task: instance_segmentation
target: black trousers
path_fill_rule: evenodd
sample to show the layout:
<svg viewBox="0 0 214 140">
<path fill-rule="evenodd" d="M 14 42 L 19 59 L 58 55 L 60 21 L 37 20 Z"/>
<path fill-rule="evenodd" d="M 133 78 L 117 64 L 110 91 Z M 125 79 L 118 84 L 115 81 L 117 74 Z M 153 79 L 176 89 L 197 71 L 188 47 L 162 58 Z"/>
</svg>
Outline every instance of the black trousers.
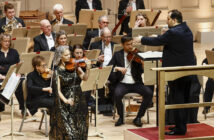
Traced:
<svg viewBox="0 0 214 140">
<path fill-rule="evenodd" d="M 149 87 L 145 86 L 141 83 L 129 84 L 122 83 L 118 83 L 115 89 L 114 96 L 114 97 L 116 104 L 117 110 L 120 117 L 123 118 L 123 107 L 122 100 L 123 96 L 127 94 L 128 93 L 137 93 L 143 96 L 143 102 L 141 104 L 140 108 L 138 112 L 137 117 L 141 118 L 145 114 L 146 110 L 151 102 L 153 95 L 153 93 Z"/>
<path fill-rule="evenodd" d="M 214 81 L 210 78 L 209 77 L 206 83 L 206 86 L 204 96 L 204 101 L 207 102 L 211 102 L 213 97 L 214 87 Z M 207 106 L 206 109 L 209 109 L 210 107 L 211 106 Z"/>
<path fill-rule="evenodd" d="M 54 105 L 54 98 L 53 96 L 45 95 L 43 96 L 41 96 L 32 100 L 27 102 L 27 106 L 31 114 L 32 115 L 33 115 L 37 112 L 38 108 L 47 108 L 51 110 L 51 109 Z"/>
<path fill-rule="evenodd" d="M 184 77 L 177 79 L 173 81 L 168 82 L 169 87 L 170 89 L 170 93 L 172 97 L 172 103 L 175 104 L 179 104 L 188 103 L 189 101 L 189 96 L 191 84 L 191 76 L 187 76 L 185 77 Z M 185 132 L 187 131 L 187 126 L 186 128 L 187 121 L 188 115 L 187 117 L 188 109 L 174 109 L 174 116 L 176 131 Z"/>
</svg>

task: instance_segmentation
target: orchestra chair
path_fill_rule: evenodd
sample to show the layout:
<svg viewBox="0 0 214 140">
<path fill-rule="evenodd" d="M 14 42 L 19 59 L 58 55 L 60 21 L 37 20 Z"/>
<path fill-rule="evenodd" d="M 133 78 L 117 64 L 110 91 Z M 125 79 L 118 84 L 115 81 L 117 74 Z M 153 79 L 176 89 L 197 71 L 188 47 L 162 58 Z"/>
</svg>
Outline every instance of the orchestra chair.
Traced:
<svg viewBox="0 0 214 140">
<path fill-rule="evenodd" d="M 123 104 L 123 120 L 125 124 L 125 118 L 130 115 L 137 115 L 138 112 L 132 112 L 130 107 L 131 103 L 131 99 L 134 97 L 141 97 L 141 95 L 137 93 L 129 93 L 125 95 L 124 96 L 122 100 Z M 115 120 L 116 112 L 116 103 L 114 103 L 113 120 L 114 118 Z M 148 109 L 150 108 L 147 108 L 147 121 L 148 125 L 150 123 L 149 118 L 149 111 Z M 128 100 L 128 108 L 126 111 L 126 100 Z"/>
<path fill-rule="evenodd" d="M 82 46 L 84 39 L 84 35 L 78 35 L 70 34 L 68 35 L 67 36 L 67 44 L 71 46 L 73 46 L 77 44 L 81 44 Z"/>
<path fill-rule="evenodd" d="M 77 35 L 83 35 L 85 37 L 87 29 L 87 24 L 82 23 L 80 24 L 75 24 L 71 25 L 73 26 L 73 33 Z"/>
<path fill-rule="evenodd" d="M 24 115 L 22 119 L 21 126 L 20 124 L 19 132 L 23 131 L 22 130 L 23 124 L 26 122 L 32 121 L 36 121 L 36 119 L 30 120 L 25 120 L 26 116 L 27 108 L 27 93 L 28 95 L 27 90 L 27 80 L 26 77 L 22 84 L 23 88 L 23 92 L 24 104 Z M 42 112 L 42 116 L 39 127 L 39 130 L 41 130 L 42 124 L 45 117 L 45 136 L 48 137 L 48 126 L 47 113 L 48 109 L 46 108 L 40 108 L 41 112 Z"/>
<path fill-rule="evenodd" d="M 27 53 L 28 51 L 28 47 L 30 42 L 30 38 L 26 37 L 24 38 L 12 38 L 12 42 L 11 40 L 12 44 L 12 46 L 11 47 L 17 50 L 20 56 L 22 53 Z"/>
<path fill-rule="evenodd" d="M 21 27 L 23 28 L 16 28 L 12 30 L 12 36 L 11 34 L 12 38 L 23 38 L 27 36 L 27 28 L 25 27 Z"/>
<path fill-rule="evenodd" d="M 123 35 L 116 35 L 112 37 L 112 42 L 119 44 L 121 44 L 121 39 Z"/>
</svg>

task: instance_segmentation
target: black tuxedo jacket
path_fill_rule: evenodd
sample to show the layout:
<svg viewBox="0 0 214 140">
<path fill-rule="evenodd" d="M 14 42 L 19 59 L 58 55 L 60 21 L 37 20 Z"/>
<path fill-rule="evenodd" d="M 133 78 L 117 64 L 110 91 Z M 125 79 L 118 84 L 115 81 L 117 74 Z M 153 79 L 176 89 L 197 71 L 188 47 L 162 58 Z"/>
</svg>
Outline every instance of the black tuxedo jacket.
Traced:
<svg viewBox="0 0 214 140">
<path fill-rule="evenodd" d="M 124 53 L 124 49 L 120 50 L 122 51 L 115 52 L 111 60 L 108 65 L 113 65 L 112 71 L 109 77 L 109 79 L 112 84 L 116 84 L 121 81 L 124 77 L 124 76 L 121 72 L 117 71 L 118 72 L 113 72 L 113 71 L 116 66 L 119 67 L 125 67 Z M 133 61 L 131 63 L 131 73 L 135 82 L 139 82 L 143 83 L 141 75 L 142 75 L 143 71 L 143 69 L 142 64 L 137 63 Z"/>
<path fill-rule="evenodd" d="M 46 51 L 50 51 L 48 45 L 47 40 L 44 34 L 45 33 L 43 33 L 39 35 L 34 38 L 34 52 Z M 52 32 L 53 39 L 55 40 L 55 33 Z"/>
<path fill-rule="evenodd" d="M 0 21 L 0 33 L 4 33 L 5 32 L 2 28 L 2 26 L 6 25 L 6 17 L 3 17 Z M 16 20 L 20 23 L 21 23 L 22 27 L 25 27 L 25 25 L 24 21 L 20 18 L 15 17 Z"/>
<path fill-rule="evenodd" d="M 129 0 L 121 0 L 119 3 L 118 16 L 118 20 L 120 20 L 125 13 L 125 11 L 129 2 Z M 130 29 L 128 24 L 130 20 L 130 19 L 129 15 L 128 18 L 127 16 L 123 22 L 122 21 L 120 33 L 122 36 L 123 32 L 124 32 L 128 34 Z M 136 0 L 136 7 L 137 11 L 139 9 L 145 9 L 144 3 L 143 0 Z"/>
<path fill-rule="evenodd" d="M 77 0 L 76 3 L 75 16 L 76 14 L 76 23 L 80 22 L 79 21 L 79 13 L 81 9 L 89 9 L 89 4 L 88 6 L 87 0 Z M 93 9 L 100 10 L 102 10 L 102 4 L 100 0 L 93 0 L 92 5 Z"/>
<path fill-rule="evenodd" d="M 90 50 L 95 49 L 100 49 L 102 52 L 102 40 L 99 41 L 95 42 L 94 42 L 91 44 L 90 49 Z M 111 48 L 113 53 L 114 45 L 116 43 L 112 42 L 109 42 L 111 43 Z"/>
<path fill-rule="evenodd" d="M 100 55 L 102 52 L 102 40 L 96 42 L 94 42 L 91 44 L 90 49 L 90 50 L 97 49 L 101 50 Z M 111 43 L 111 47 L 112 53 L 113 55 L 114 44 L 116 43 L 112 42 L 109 42 Z M 98 61 L 96 66 L 100 66 L 102 64 L 99 62 Z"/>
<path fill-rule="evenodd" d="M 196 61 L 194 56 L 193 45 L 193 35 L 191 31 L 184 21 L 183 23 L 171 28 L 165 33 L 164 34 L 157 37 L 144 37 L 141 39 L 141 43 L 145 45 L 157 46 L 164 45 L 163 55 L 162 60 L 163 58 L 162 65 L 164 67 L 177 66 L 196 65 Z"/>
<path fill-rule="evenodd" d="M 87 31 L 83 44 L 84 49 L 88 49 L 91 39 L 98 36 L 99 34 L 99 33 L 98 29 L 96 29 L 92 31 Z"/>
<path fill-rule="evenodd" d="M 63 20 L 62 24 L 74 24 L 74 22 L 66 19 L 64 17 Z M 55 19 L 50 22 L 51 24 L 51 25 L 57 20 Z"/>
</svg>

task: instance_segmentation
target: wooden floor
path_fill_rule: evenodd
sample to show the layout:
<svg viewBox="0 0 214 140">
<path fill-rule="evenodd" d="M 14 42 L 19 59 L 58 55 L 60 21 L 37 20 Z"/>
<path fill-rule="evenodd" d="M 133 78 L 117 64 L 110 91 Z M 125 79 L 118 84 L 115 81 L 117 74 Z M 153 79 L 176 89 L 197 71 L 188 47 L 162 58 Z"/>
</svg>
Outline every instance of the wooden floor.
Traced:
<svg viewBox="0 0 214 140">
<path fill-rule="evenodd" d="M 102 115 L 98 115 L 98 121 L 99 132 L 103 132 L 104 136 L 105 136 L 105 140 L 123 140 L 123 131 L 127 129 L 134 128 L 136 128 L 132 123 L 134 116 L 127 117 L 126 120 L 126 124 L 119 127 L 114 127 L 115 120 L 112 119 L 112 117 L 107 117 Z M 13 138 L 16 140 L 48 140 L 48 137 L 45 137 L 44 132 L 44 123 L 42 129 L 42 131 L 38 130 L 39 125 L 39 121 L 41 118 L 41 112 L 37 112 L 36 116 L 39 120 L 36 122 L 29 122 L 24 124 L 23 128 L 23 132 L 25 136 L 17 136 Z M 6 105 L 6 111 L 2 113 L 1 112 L 2 120 L 1 122 L 0 120 L 0 136 L 10 131 L 11 126 L 10 125 L 11 120 L 10 119 L 10 107 Z M 214 47 L 214 43 L 212 44 L 203 44 L 194 43 L 195 53 L 197 57 L 198 64 L 202 64 L 201 63 L 204 57 L 205 59 L 205 54 L 204 50 L 209 49 L 209 50 L 213 48 Z M 198 121 L 214 126 L 214 110 L 212 109 L 210 113 L 206 116 L 208 117 L 205 121 L 204 117 L 205 116 L 201 113 L 203 108 L 199 109 L 198 117 Z M 14 126 L 14 131 L 18 131 L 21 121 L 21 114 L 19 110 L 18 109 L 18 104 L 16 100 L 15 99 Z M 143 127 L 154 127 L 156 122 L 155 115 L 156 117 L 156 113 L 154 109 L 153 108 L 150 112 L 149 110 L 150 118 L 150 122 L 148 125 L 146 116 L 142 118 L 142 119 L 144 123 Z M 89 134 L 89 135 L 94 133 L 95 132 L 94 121 L 90 123 Z M 101 138 L 95 137 L 89 137 L 89 140 L 101 140 Z M 8 137 L 0 138 L 2 140 L 10 140 L 11 138 L 9 135 Z M 118 116 L 115 118 L 118 119 Z"/>
</svg>

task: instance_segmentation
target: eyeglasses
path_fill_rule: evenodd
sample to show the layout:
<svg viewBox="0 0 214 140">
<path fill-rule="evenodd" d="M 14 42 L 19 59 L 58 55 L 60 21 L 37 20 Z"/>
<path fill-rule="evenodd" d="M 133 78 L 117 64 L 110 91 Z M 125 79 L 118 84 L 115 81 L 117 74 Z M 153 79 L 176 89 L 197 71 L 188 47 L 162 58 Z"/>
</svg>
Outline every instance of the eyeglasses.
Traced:
<svg viewBox="0 0 214 140">
<path fill-rule="evenodd" d="M 109 22 L 102 21 L 102 24 L 109 24 Z"/>
<path fill-rule="evenodd" d="M 46 68 L 47 66 L 47 64 L 42 64 L 44 65 L 40 65 L 41 67 Z"/>
<path fill-rule="evenodd" d="M 105 39 L 109 38 L 108 39 L 112 37 L 110 36 L 104 36 Z"/>
</svg>

